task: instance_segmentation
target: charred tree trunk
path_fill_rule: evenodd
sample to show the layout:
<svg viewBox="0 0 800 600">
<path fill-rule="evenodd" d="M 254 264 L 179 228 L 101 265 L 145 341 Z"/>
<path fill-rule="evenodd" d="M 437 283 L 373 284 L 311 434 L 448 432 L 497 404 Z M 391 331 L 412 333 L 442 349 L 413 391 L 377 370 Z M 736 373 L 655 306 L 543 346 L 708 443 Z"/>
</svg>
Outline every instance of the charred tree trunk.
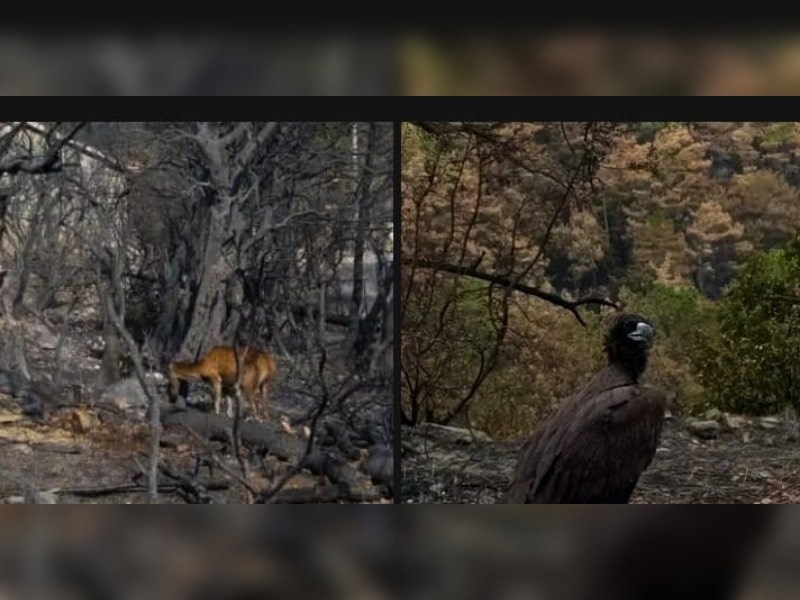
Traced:
<svg viewBox="0 0 800 600">
<path fill-rule="evenodd" d="M 172 300 L 176 311 L 169 325 L 162 322 L 160 329 L 162 336 L 165 329 L 186 333 L 178 343 L 179 353 L 200 356 L 235 330 L 238 311 L 230 309 L 227 301 L 236 290 L 237 273 L 243 270 L 241 253 L 246 235 L 247 223 L 241 208 L 245 200 L 256 193 L 249 167 L 256 151 L 275 131 L 275 123 L 270 123 L 257 130 L 242 122 L 227 130 L 215 123 L 199 123 L 195 132 L 187 136 L 195 143 L 199 151 L 196 157 L 199 187 L 204 190 L 204 196 L 193 206 L 192 225 L 185 229 L 183 265 L 174 264 L 174 272 L 187 275 L 181 286 L 183 297 Z M 175 327 L 181 313 L 189 317 L 185 327 Z"/>
<path fill-rule="evenodd" d="M 357 327 L 363 300 L 364 277 L 363 270 L 363 264 L 366 228 L 366 206 L 368 182 L 366 169 L 362 169 L 358 157 L 358 134 L 357 123 L 353 123 L 353 150 L 354 172 L 356 185 L 355 190 L 354 222 L 355 226 L 353 267 L 353 286 L 350 307 L 351 334 L 354 334 Z"/>
<path fill-rule="evenodd" d="M 6 231 L 6 218 L 8 210 L 8 194 L 0 194 L 0 247 L 2 247 L 3 239 L 5 235 Z M 0 280 L 0 286 L 3 284 Z"/>
<path fill-rule="evenodd" d="M 227 310 L 224 291 L 228 280 L 232 273 L 230 262 L 225 260 L 223 253 L 223 237 L 227 229 L 224 216 L 230 212 L 230 201 L 219 200 L 209 211 L 208 231 L 202 255 L 202 262 L 198 287 L 194 300 L 187 332 L 180 349 L 184 352 L 203 354 L 219 341 L 224 325 Z"/>
<path fill-rule="evenodd" d="M 28 236 L 21 252 L 17 257 L 17 287 L 12 302 L 12 314 L 15 319 L 19 319 L 22 315 L 23 304 L 30 278 L 30 261 L 35 241 L 36 232 L 32 229 L 28 231 Z"/>
<path fill-rule="evenodd" d="M 103 327 L 103 335 L 104 345 L 101 365 L 102 373 L 102 380 L 104 385 L 110 385 L 120 379 L 119 359 L 120 353 L 119 336 L 109 316 L 105 310 L 105 303 L 103 303 L 104 320 Z"/>
<path fill-rule="evenodd" d="M 164 263 L 164 273 L 163 278 L 165 291 L 154 337 L 158 346 L 167 357 L 173 356 L 185 334 L 187 327 L 186 320 L 190 310 L 191 294 L 187 272 L 187 248 L 184 240 L 180 239 L 176 243 L 177 247 L 171 260 Z"/>
<path fill-rule="evenodd" d="M 119 333 L 114 323 L 114 317 L 109 309 L 110 305 L 123 322 L 125 317 L 125 300 L 121 277 L 122 267 L 119 253 L 110 251 L 104 247 L 103 251 L 105 255 L 100 258 L 100 271 L 98 279 L 98 293 L 101 299 L 101 305 L 103 316 L 103 334 L 104 346 L 102 360 L 102 378 L 104 384 L 109 385 L 119 380 L 120 376 L 119 364 L 120 352 L 120 342 Z"/>
<path fill-rule="evenodd" d="M 363 152 L 366 157 L 358 177 L 356 196 L 355 232 L 353 266 L 353 287 L 350 305 L 350 337 L 351 361 L 355 366 L 360 360 L 360 349 L 357 344 L 362 336 L 361 308 L 364 302 L 365 279 L 364 272 L 364 258 L 366 238 L 371 219 L 370 214 L 371 195 L 374 161 L 372 149 L 375 143 L 375 128 L 373 124 L 367 124 L 366 145 Z"/>
</svg>

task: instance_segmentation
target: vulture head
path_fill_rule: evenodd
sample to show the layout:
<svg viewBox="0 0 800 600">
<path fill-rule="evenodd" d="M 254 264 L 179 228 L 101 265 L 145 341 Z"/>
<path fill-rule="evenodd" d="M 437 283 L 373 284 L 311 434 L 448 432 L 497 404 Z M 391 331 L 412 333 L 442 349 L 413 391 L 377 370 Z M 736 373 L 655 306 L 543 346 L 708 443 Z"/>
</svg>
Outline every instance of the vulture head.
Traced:
<svg viewBox="0 0 800 600">
<path fill-rule="evenodd" d="M 620 368 L 636 382 L 647 366 L 648 353 L 653 344 L 655 332 L 651 321 L 639 314 L 631 313 L 624 313 L 616 315 L 610 319 L 604 342 L 605 348 L 609 363 Z"/>
</svg>

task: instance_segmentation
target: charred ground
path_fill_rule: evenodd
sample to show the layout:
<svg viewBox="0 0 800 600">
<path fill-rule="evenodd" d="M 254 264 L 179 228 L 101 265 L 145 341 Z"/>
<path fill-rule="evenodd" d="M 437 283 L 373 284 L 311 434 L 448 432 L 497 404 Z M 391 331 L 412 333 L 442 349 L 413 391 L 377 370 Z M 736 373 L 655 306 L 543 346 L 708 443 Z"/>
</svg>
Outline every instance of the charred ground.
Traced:
<svg viewBox="0 0 800 600">
<path fill-rule="evenodd" d="M 693 420 L 671 417 L 666 422 L 661 442 L 653 463 L 640 480 L 631 502 L 653 504 L 712 504 L 795 503 L 800 501 L 800 450 L 797 424 L 791 415 L 762 418 L 747 418 L 718 413 L 709 415 L 711 419 Z M 422 425 L 414 430 L 405 429 L 402 451 L 403 503 L 435 502 L 492 504 L 499 498 L 508 482 L 517 457 L 518 443 L 493 441 L 481 433 L 472 434 L 467 430 Z"/>
</svg>

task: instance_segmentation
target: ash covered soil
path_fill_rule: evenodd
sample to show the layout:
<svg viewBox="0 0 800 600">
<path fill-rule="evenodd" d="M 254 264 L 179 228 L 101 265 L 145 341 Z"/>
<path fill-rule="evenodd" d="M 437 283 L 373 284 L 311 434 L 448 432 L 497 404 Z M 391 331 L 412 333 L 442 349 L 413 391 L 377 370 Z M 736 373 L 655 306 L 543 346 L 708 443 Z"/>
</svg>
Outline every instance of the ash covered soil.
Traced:
<svg viewBox="0 0 800 600">
<path fill-rule="evenodd" d="M 767 504 L 800 502 L 800 437 L 795 419 L 790 415 L 761 418 L 749 418 L 716 412 L 700 420 L 672 416 L 667 420 L 656 456 L 648 469 L 642 476 L 631 500 L 638 504 Z M 502 495 L 516 461 L 519 442 L 494 441 L 479 432 L 432 425 L 422 425 L 415 428 L 404 428 L 402 439 L 402 503 L 468 503 L 493 504 Z"/>
</svg>

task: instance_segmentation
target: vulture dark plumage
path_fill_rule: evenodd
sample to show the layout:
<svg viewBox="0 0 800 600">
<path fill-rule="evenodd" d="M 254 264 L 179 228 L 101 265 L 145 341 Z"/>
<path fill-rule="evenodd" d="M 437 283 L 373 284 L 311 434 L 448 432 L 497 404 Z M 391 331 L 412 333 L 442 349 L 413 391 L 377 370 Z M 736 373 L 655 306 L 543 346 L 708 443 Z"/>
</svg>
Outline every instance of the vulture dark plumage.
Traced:
<svg viewBox="0 0 800 600">
<path fill-rule="evenodd" d="M 584 388 L 565 401 L 557 410 L 540 424 L 521 449 L 512 481 L 500 503 L 516 504 L 539 503 L 627 503 L 642 473 L 651 464 L 660 438 L 666 407 L 666 394 L 656 389 L 640 384 L 654 336 L 653 325 L 639 314 L 620 314 L 611 319 L 605 338 L 608 365 L 594 376 Z"/>
</svg>

